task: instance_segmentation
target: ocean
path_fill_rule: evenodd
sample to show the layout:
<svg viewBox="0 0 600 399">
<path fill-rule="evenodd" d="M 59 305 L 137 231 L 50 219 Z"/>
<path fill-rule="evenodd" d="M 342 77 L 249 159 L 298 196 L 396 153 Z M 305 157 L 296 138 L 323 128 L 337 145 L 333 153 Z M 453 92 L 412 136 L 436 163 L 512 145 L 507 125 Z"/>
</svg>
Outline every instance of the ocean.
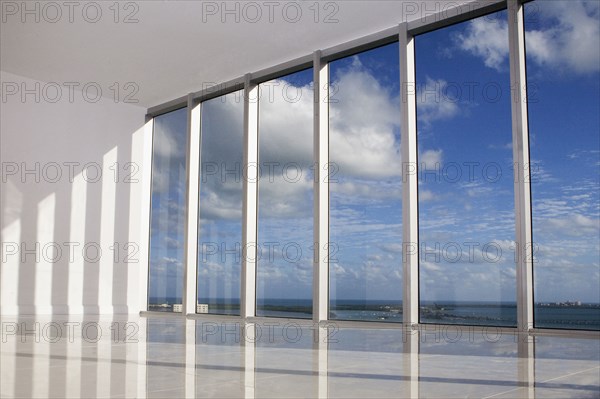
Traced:
<svg viewBox="0 0 600 399">
<path fill-rule="evenodd" d="M 517 323 L 516 303 L 442 301 L 438 302 L 423 302 L 420 307 L 420 323 L 429 323 L 515 327 Z M 534 309 L 535 327 L 558 329 L 600 330 L 600 304 L 566 304 L 536 304 Z M 363 300 L 338 300 L 330 302 L 330 320 L 374 321 L 379 322 L 402 323 L 402 301 Z M 312 317 L 312 301 L 308 299 L 263 299 L 257 303 L 257 316 L 309 319 Z M 200 298 L 199 303 L 208 304 L 209 314 L 239 315 L 239 300 L 212 299 Z M 181 302 L 180 298 L 151 298 L 149 310 L 172 311 L 172 304 Z M 171 304 L 165 308 L 164 303 Z"/>
</svg>

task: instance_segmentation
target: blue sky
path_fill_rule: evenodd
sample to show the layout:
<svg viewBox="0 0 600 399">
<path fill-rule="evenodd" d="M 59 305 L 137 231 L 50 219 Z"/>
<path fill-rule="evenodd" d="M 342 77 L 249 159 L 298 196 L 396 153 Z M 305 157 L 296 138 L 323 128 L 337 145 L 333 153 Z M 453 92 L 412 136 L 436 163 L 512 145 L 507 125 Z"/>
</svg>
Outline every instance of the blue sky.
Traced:
<svg viewBox="0 0 600 399">
<path fill-rule="evenodd" d="M 526 5 L 532 16 L 526 30 L 536 33 L 526 37 L 529 85 L 535 88 L 536 97 L 529 106 L 531 157 L 535 170 L 532 186 L 533 212 L 533 237 L 537 244 L 534 267 L 535 287 L 535 300 L 544 302 L 551 301 L 580 300 L 586 302 L 600 302 L 600 173 L 600 42 L 600 3 L 558 2 Z"/>
<path fill-rule="evenodd" d="M 514 240 L 514 199 L 512 167 L 510 81 L 507 59 L 492 67 L 487 66 L 480 56 L 463 47 L 475 33 L 478 23 L 494 24 L 506 22 L 506 11 L 497 14 L 418 36 L 415 43 L 416 58 L 418 141 L 421 176 L 419 184 L 420 296 L 422 300 L 472 300 L 514 302 L 516 295 L 514 256 L 511 244 Z M 498 39 L 508 43 L 507 35 Z"/>
<path fill-rule="evenodd" d="M 419 194 L 419 229 L 422 248 L 420 294 L 422 300 L 514 301 L 516 297 L 511 115 L 506 12 L 500 12 L 416 37 L 417 99 L 420 171 Z M 528 2 L 526 12 L 528 82 L 531 89 L 529 109 L 531 155 L 534 181 L 532 189 L 535 253 L 536 300 L 600 302 L 599 226 L 600 108 L 599 2 Z M 331 240 L 338 248 L 330 268 L 331 299 L 401 299 L 401 181 L 398 46 L 393 44 L 330 63 L 334 102 L 330 106 L 330 160 L 339 167 L 331 186 Z M 259 243 L 275 242 L 273 261 L 262 259 L 258 264 L 258 298 L 310 298 L 312 279 L 312 73 L 311 69 L 270 82 L 275 97 L 260 99 L 260 163 L 276 162 L 274 179 L 259 184 Z M 241 183 L 229 179 L 220 186 L 218 179 L 205 182 L 201 192 L 201 237 L 227 242 L 228 248 L 240 239 Z M 203 111 L 204 140 L 203 161 L 219 159 L 234 164 L 241 155 L 241 102 L 214 100 Z M 181 289 L 173 278 L 180 278 L 181 264 L 176 261 L 182 250 L 164 245 L 182 240 L 176 224 L 169 224 L 169 234 L 152 232 L 151 295 L 176 295 Z M 216 255 L 200 268 L 199 296 L 239 296 L 239 266 L 230 255 L 220 264 Z M 169 176 L 167 200 L 153 200 L 153 215 L 166 214 L 175 223 L 181 197 L 180 158 Z M 169 135 L 181 137 L 186 118 L 164 117 Z M 282 178 L 282 166 L 292 162 L 303 168 L 300 178 L 292 183 Z M 302 253 L 297 259 L 294 251 L 285 259 L 280 250 L 289 243 L 288 251 L 300 246 Z M 167 283 L 156 282 L 168 274 Z"/>
</svg>

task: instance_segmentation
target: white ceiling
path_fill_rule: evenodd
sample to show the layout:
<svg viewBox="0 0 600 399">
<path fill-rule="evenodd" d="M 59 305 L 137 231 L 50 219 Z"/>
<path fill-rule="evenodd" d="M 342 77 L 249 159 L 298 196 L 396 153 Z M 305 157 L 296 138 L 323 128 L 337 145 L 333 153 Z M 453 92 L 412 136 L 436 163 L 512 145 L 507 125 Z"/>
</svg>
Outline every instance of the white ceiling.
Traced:
<svg viewBox="0 0 600 399">
<path fill-rule="evenodd" d="M 255 23 L 249 22 L 255 11 L 244 2 L 227 2 L 227 7 L 239 7 L 241 18 L 238 24 L 234 15 L 222 15 L 227 18 L 224 24 L 219 8 L 225 3 L 218 1 L 176 1 L 148 0 L 128 3 L 137 4 L 136 23 L 122 23 L 125 16 L 136 10 L 131 6 L 120 10 L 119 23 L 114 23 L 113 1 L 100 1 L 102 16 L 97 24 L 85 21 L 83 10 L 85 3 L 79 3 L 73 10 L 73 22 L 69 21 L 69 8 L 61 6 L 62 15 L 55 24 L 47 21 L 55 17 L 57 11 L 51 8 L 40 9 L 40 23 L 34 22 L 35 15 L 26 15 L 26 23 L 21 22 L 20 9 L 14 16 L 4 3 L 0 35 L 0 67 L 4 71 L 46 82 L 78 82 L 82 84 L 96 81 L 103 89 L 105 95 L 111 96 L 110 86 L 117 81 L 121 87 L 128 82 L 135 82 L 140 90 L 135 96 L 141 106 L 150 107 L 203 88 L 203 83 L 224 82 L 298 57 L 394 26 L 405 19 L 413 20 L 438 8 L 469 1 L 382 1 L 350 0 L 330 2 L 324 1 L 300 1 L 288 6 L 285 2 L 256 1 L 264 15 Z M 282 11 L 287 7 L 287 20 L 294 18 L 295 4 L 301 4 L 302 15 L 298 23 L 287 22 Z M 325 16 L 334 11 L 338 22 L 324 23 Z M 320 9 L 319 22 L 315 23 L 314 4 Z M 211 7 L 218 7 L 216 16 L 205 12 Z M 92 7 L 87 9 L 86 17 L 95 18 Z M 270 23 L 269 7 L 274 11 Z M 9 2 L 21 6 L 22 2 Z"/>
</svg>

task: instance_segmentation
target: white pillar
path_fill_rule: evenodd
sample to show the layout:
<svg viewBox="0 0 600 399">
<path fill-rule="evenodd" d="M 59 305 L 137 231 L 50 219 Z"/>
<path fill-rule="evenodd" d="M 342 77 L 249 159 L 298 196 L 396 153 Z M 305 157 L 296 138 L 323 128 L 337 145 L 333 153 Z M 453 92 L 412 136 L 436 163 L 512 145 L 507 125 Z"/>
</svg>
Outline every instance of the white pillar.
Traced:
<svg viewBox="0 0 600 399">
<path fill-rule="evenodd" d="M 416 92 L 414 58 L 414 38 L 408 31 L 406 22 L 400 24 L 399 41 L 400 65 L 401 100 L 401 145 L 402 167 L 402 195 L 403 255 L 403 321 L 406 325 L 418 323 L 419 317 L 419 275 L 418 264 L 419 260 L 418 249 L 418 197 L 417 193 L 418 185 L 416 110 Z"/>
<path fill-rule="evenodd" d="M 245 318 L 255 316 L 256 289 L 257 223 L 258 165 L 258 85 L 251 82 L 251 78 L 248 73 L 245 78 L 244 101 L 244 159 L 243 166 L 244 170 L 243 193 L 242 244 L 242 250 L 241 303 L 240 315 Z"/>
<path fill-rule="evenodd" d="M 197 293 L 197 263 L 198 241 L 198 220 L 199 198 L 199 183 L 201 144 L 201 104 L 195 104 L 191 93 L 188 97 L 188 128 L 187 193 L 187 215 L 185 223 L 184 285 L 183 306 L 182 315 L 196 313 Z"/>
<path fill-rule="evenodd" d="M 512 94 L 512 130 L 514 173 L 515 217 L 515 233 L 517 257 L 516 267 L 517 289 L 517 327 L 520 332 L 526 332 L 533 327 L 533 281 L 531 205 L 529 145 L 525 56 L 525 34 L 523 17 L 524 9 L 522 4 L 516 0 L 510 0 L 508 4 L 510 75 Z"/>
<path fill-rule="evenodd" d="M 328 319 L 329 284 L 329 184 L 327 180 L 329 157 L 329 63 L 321 63 L 321 52 L 317 50 L 314 54 L 313 68 L 314 74 L 313 80 L 314 92 L 314 142 L 313 146 L 315 167 L 314 190 L 314 207 L 313 212 L 314 240 L 315 250 L 313 264 L 313 321 L 318 322 Z"/>
</svg>

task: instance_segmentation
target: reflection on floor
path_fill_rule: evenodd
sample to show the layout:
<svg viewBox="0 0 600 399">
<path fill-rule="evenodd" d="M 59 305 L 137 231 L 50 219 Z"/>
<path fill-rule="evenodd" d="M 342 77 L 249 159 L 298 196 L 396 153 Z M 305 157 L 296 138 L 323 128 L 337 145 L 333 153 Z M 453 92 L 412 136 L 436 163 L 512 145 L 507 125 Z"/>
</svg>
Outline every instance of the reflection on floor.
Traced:
<svg viewBox="0 0 600 399">
<path fill-rule="evenodd" d="M 125 319 L 21 318 L 2 318 L 2 333 L 0 375 L 1 397 L 111 397 L 122 398 L 145 397 L 163 398 L 192 397 L 348 398 L 387 397 L 405 398 L 422 397 L 432 398 L 475 397 L 516 398 L 553 397 L 600 398 L 600 341 L 596 338 L 571 338 L 546 336 L 526 337 L 491 329 L 483 331 L 431 326 L 424 332 L 402 331 L 401 327 L 380 329 L 338 326 L 333 322 L 326 328 L 316 328 L 307 322 L 276 319 L 243 323 L 239 319 L 211 318 L 188 320 L 178 317 L 158 317 Z"/>
</svg>

